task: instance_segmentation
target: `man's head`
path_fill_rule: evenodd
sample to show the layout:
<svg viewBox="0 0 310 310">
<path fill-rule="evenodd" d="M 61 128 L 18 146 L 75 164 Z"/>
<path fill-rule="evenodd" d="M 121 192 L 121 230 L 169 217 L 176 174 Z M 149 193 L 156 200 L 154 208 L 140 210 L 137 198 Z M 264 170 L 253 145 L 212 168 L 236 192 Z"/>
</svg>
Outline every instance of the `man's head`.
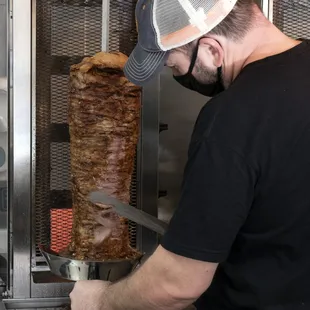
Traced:
<svg viewBox="0 0 310 310">
<path fill-rule="evenodd" d="M 150 80 L 161 71 L 164 65 L 171 68 L 176 79 L 187 79 L 182 85 L 189 84 L 212 84 L 217 86 L 221 83 L 227 85 L 231 82 L 229 77 L 224 82 L 221 69 L 226 66 L 225 62 L 229 57 L 230 50 L 232 45 L 241 45 L 244 38 L 253 27 L 258 9 L 253 0 L 139 0 L 136 9 L 137 25 L 139 36 L 139 43 L 131 55 L 125 67 L 125 74 L 134 84 L 142 85 Z"/>
</svg>

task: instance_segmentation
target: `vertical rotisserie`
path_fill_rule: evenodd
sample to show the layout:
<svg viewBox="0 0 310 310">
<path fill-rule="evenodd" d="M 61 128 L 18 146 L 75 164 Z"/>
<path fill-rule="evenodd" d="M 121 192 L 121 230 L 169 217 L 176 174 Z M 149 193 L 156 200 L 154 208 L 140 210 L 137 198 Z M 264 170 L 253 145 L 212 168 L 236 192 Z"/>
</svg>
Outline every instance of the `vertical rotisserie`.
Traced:
<svg viewBox="0 0 310 310">
<path fill-rule="evenodd" d="M 130 247 L 128 225 L 127 220 L 116 215 L 108 205 L 97 206 L 88 201 L 88 194 L 94 190 L 101 190 L 114 197 L 129 204 L 130 198 L 130 186 L 134 165 L 139 133 L 140 115 L 141 89 L 128 81 L 123 74 L 123 69 L 128 57 L 121 53 L 107 53 L 101 52 L 92 57 L 85 58 L 82 62 L 71 67 L 70 76 L 69 116 L 73 212 L 72 240 L 68 248 L 69 255 L 82 260 L 94 260 L 119 259 L 136 256 L 136 250 Z"/>
</svg>

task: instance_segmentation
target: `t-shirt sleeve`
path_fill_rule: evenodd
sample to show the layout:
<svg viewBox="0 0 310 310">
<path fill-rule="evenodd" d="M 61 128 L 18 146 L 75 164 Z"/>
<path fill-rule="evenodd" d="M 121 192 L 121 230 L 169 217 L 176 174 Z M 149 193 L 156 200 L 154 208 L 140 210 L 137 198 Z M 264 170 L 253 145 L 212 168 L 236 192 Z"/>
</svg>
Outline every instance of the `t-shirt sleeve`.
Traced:
<svg viewBox="0 0 310 310">
<path fill-rule="evenodd" d="M 253 170 L 238 153 L 216 142 L 203 140 L 190 149 L 188 161 L 184 173 L 181 198 L 177 209 L 171 220 L 168 230 L 161 240 L 161 245 L 167 250 L 182 256 L 204 261 L 220 263 L 226 260 L 237 234 L 247 218 L 253 200 L 255 181 L 255 174 Z"/>
</svg>

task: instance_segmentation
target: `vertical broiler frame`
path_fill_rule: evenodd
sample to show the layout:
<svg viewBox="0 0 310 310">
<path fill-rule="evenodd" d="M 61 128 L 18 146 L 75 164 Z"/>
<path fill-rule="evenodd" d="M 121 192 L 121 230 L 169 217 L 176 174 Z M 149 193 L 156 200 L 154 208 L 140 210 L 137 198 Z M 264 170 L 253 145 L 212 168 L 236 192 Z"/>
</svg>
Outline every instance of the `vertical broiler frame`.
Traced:
<svg viewBox="0 0 310 310">
<path fill-rule="evenodd" d="M 17 299 L 42 298 L 67 297 L 72 287 L 72 283 L 61 282 L 50 275 L 48 268 L 37 247 L 39 243 L 50 244 L 51 209 L 62 210 L 71 207 L 69 183 L 70 179 L 69 162 L 69 138 L 66 111 L 67 105 L 66 98 L 69 68 L 71 64 L 79 62 L 83 57 L 91 55 L 101 50 L 120 51 L 128 55 L 136 43 L 135 22 L 134 16 L 135 0 L 47 0 L 16 0 L 12 1 L 13 84 L 11 114 L 11 155 L 9 202 L 10 206 L 10 219 L 12 223 L 11 261 L 10 296 Z M 131 189 L 131 199 L 133 205 L 157 217 L 158 183 L 159 88 L 159 78 L 143 89 L 140 142 L 137 149 L 136 166 Z M 151 253 L 157 244 L 157 234 L 131 223 L 130 227 L 132 244 L 144 252 Z M 56 303 L 51 300 L 51 305 Z"/>
<path fill-rule="evenodd" d="M 101 44 L 104 50 L 118 45 L 126 37 L 130 46 L 124 51 L 128 53 L 136 38 L 134 33 L 126 33 L 118 29 L 115 16 L 128 14 L 128 8 L 118 11 L 117 7 L 130 4 L 131 0 L 13 0 L 11 7 L 13 12 L 12 27 L 13 65 L 12 74 L 13 80 L 10 111 L 10 155 L 9 208 L 11 227 L 10 250 L 10 279 L 8 286 L 10 299 L 5 302 L 8 309 L 35 309 L 43 306 L 47 309 L 57 308 L 67 296 L 73 284 L 68 283 L 59 283 L 49 275 L 47 267 L 38 254 L 36 247 L 38 240 L 38 225 L 49 217 L 38 218 L 35 206 L 35 199 L 46 199 L 44 195 L 40 198 L 36 190 L 38 174 L 38 137 L 46 135 L 44 125 L 38 133 L 37 118 L 39 106 L 38 97 L 39 85 L 44 85 L 44 69 L 39 76 L 38 70 L 49 63 L 55 65 L 54 70 L 61 70 L 71 62 L 79 60 L 81 53 L 76 54 L 77 58 L 68 57 L 62 51 L 66 44 L 76 43 L 75 47 L 92 46 L 95 53 Z M 133 199 L 136 206 L 154 215 L 157 213 L 158 183 L 159 97 L 159 79 L 144 88 L 141 131 L 141 135 L 137 155 L 136 179 Z M 65 28 L 67 22 L 76 23 L 74 12 L 68 10 L 66 15 L 65 9 L 77 3 L 85 9 L 85 19 L 88 13 L 88 22 L 77 28 L 83 34 L 90 27 L 95 39 L 87 44 L 87 37 L 81 37 L 56 48 L 59 53 L 55 58 L 48 56 L 48 38 L 38 40 L 43 24 L 52 21 L 42 19 L 43 15 L 51 17 L 51 4 L 57 5 L 60 10 L 58 16 L 60 25 L 63 19 Z M 310 38 L 310 8 L 306 1 L 292 0 L 262 0 L 260 2 L 266 15 L 284 32 L 294 37 Z M 157 236 L 148 230 L 137 227 L 135 241 L 139 248 L 149 253 L 153 251 L 157 241 Z M 55 140 L 62 139 L 65 131 L 60 124 L 51 126 Z M 62 82 L 54 76 L 52 82 L 59 86 Z M 49 27 L 57 33 L 57 25 L 51 23 Z M 47 96 L 54 96 L 56 93 L 49 90 Z M 45 236 L 42 227 L 39 234 Z M 95 23 L 94 17 L 101 21 Z M 97 6 L 92 12 L 91 6 Z M 39 49 L 42 54 L 38 57 Z M 48 228 L 49 221 L 45 222 Z M 135 9 L 131 5 L 130 10 Z M 59 36 L 59 42 L 63 39 Z M 56 157 L 56 163 L 60 160 Z"/>
</svg>

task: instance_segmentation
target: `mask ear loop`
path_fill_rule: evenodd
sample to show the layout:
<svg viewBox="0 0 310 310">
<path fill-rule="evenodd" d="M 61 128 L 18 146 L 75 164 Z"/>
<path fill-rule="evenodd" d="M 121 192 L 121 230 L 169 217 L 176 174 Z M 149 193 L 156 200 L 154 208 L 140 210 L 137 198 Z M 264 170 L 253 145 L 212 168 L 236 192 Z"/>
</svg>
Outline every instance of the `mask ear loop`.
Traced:
<svg viewBox="0 0 310 310">
<path fill-rule="evenodd" d="M 222 81 L 222 66 L 221 66 L 217 68 L 218 78 L 218 79 Z"/>
<path fill-rule="evenodd" d="M 192 74 L 193 69 L 195 65 L 198 54 L 199 46 L 199 41 L 198 39 L 197 45 L 194 50 L 191 61 L 189 69 L 186 75 L 188 75 Z"/>
<path fill-rule="evenodd" d="M 222 86 L 223 84 L 223 89 L 224 87 L 223 74 L 223 70 L 222 66 L 220 67 L 218 67 L 218 72 L 217 70 L 218 76 L 218 82 L 219 80 Z"/>
</svg>

